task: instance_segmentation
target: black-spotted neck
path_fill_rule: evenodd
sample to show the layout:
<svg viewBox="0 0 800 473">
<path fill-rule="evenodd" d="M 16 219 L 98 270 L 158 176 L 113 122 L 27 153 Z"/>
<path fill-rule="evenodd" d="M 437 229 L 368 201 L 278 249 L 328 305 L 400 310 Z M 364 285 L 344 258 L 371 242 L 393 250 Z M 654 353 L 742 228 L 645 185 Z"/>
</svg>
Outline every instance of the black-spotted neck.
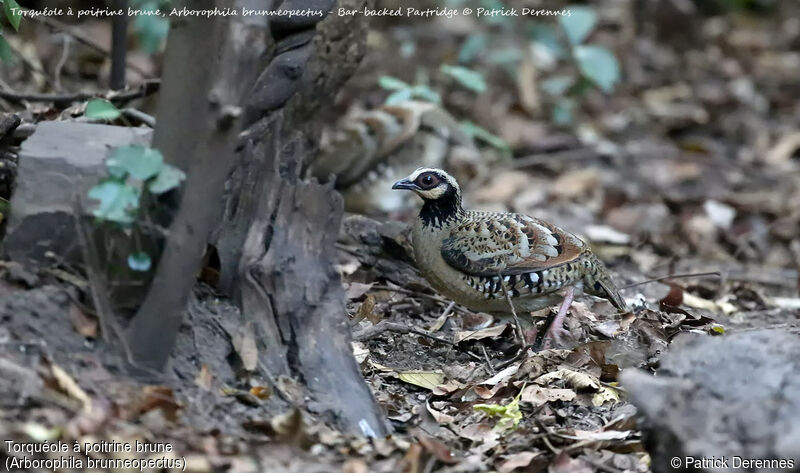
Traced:
<svg viewBox="0 0 800 473">
<path fill-rule="evenodd" d="M 464 213 L 463 209 L 461 205 L 461 197 L 458 191 L 451 186 L 443 195 L 436 199 L 425 199 L 424 204 L 419 215 L 425 227 L 440 227 L 456 219 Z"/>
</svg>

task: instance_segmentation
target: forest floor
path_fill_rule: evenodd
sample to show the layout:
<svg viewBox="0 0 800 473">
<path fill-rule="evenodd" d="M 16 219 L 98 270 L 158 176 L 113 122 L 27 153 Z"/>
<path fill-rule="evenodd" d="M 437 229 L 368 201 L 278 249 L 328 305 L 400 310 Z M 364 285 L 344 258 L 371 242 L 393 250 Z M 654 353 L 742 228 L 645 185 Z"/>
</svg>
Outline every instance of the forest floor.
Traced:
<svg viewBox="0 0 800 473">
<path fill-rule="evenodd" d="M 270 393 L 233 367 L 235 331 L 225 321 L 239 316 L 236 307 L 199 283 L 167 382 L 157 385 L 134 384 L 119 374 L 120 361 L 109 360 L 80 274 L 57 267 L 34 273 L 10 261 L 2 262 L 0 286 L 0 438 L 24 442 L 51 440 L 168 443 L 174 451 L 147 453 L 150 458 L 185 458 L 187 471 L 273 472 L 520 472 L 649 471 L 653 468 L 637 423 L 636 410 L 618 381 L 621 370 L 658 371 L 660 358 L 677 336 L 719 337 L 765 327 L 800 333 L 800 113 L 797 102 L 800 72 L 800 9 L 785 1 L 761 11 L 639 12 L 621 1 L 620 6 L 598 7 L 599 25 L 591 39 L 613 50 L 622 63 L 622 81 L 611 95 L 591 91 L 578 100 L 572 123 L 556 127 L 549 118 L 550 102 L 499 60 L 502 52 L 529 42 L 521 23 L 487 23 L 473 19 L 376 21 L 370 34 L 368 57 L 339 98 L 342 111 L 355 104 L 367 108 L 381 104 L 387 93 L 376 85 L 381 74 L 412 82 L 459 57 L 462 43 L 477 31 L 487 34 L 486 50 L 471 67 L 484 71 L 489 88 L 481 94 L 436 82 L 447 109 L 503 138 L 513 158 L 486 145 L 487 170 L 466 186 L 466 204 L 473 208 L 513 211 L 533 215 L 585 236 L 608 265 L 633 312 L 622 316 L 607 303 L 586 297 L 572 304 L 566 327 L 572 336 L 561 347 L 519 354 L 514 328 L 450 303 L 433 292 L 413 270 L 406 224 L 386 223 L 350 216 L 343 227 L 338 267 L 345 281 L 354 336 L 353 348 L 365 378 L 395 431 L 389 438 L 369 439 L 341 434 L 313 417 L 290 411 L 274 418 L 269 402 Z M 38 120 L 59 118 L 56 111 L 35 103 L 22 112 Z M 368 248 L 355 236 L 360 231 L 377 232 L 380 244 Z M 142 458 L 142 452 L 96 453 L 95 458 Z M 0 461 L 27 456 L 0 445 Z M 704 273 L 634 285 L 649 278 Z M 9 75 L 8 84 L 23 89 L 23 78 Z M 0 101 L 6 111 L 20 111 L 20 106 Z M 543 320 L 554 308 L 533 314 Z"/>
</svg>

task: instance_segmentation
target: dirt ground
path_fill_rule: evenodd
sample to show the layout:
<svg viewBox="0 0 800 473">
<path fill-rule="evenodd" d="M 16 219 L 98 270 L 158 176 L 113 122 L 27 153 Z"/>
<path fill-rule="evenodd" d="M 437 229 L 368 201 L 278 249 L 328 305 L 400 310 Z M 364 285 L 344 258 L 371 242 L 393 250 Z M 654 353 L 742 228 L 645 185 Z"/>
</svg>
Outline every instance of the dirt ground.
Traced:
<svg viewBox="0 0 800 473">
<path fill-rule="evenodd" d="M 338 433 L 309 414 L 290 411 L 278 415 L 266 382 L 244 373 L 234 343 L 238 308 L 201 281 L 196 288 L 166 381 L 136 384 L 120 374 L 122 363 L 103 342 L 82 273 L 71 268 L 53 267 L 34 272 L 4 260 L 0 288 L 0 438 L 23 442 L 167 442 L 175 451 L 147 454 L 154 458 L 183 458 L 187 471 L 272 472 L 520 472 L 649 471 L 654 467 L 642 443 L 635 410 L 618 381 L 621 369 L 658 370 L 660 357 L 674 338 L 688 332 L 717 338 L 766 326 L 797 334 L 800 326 L 800 112 L 800 4 L 762 1 L 739 9 L 719 0 L 690 12 L 641 6 L 644 2 L 598 2 L 599 25 L 590 39 L 613 50 L 622 64 L 622 80 L 610 95 L 591 90 L 578 104 L 573 124 L 558 127 L 550 121 L 547 97 L 535 95 L 499 58 L 503 50 L 529 43 L 525 20 L 495 23 L 469 19 L 375 19 L 370 33 L 368 57 L 338 99 L 339 108 L 379 106 L 388 94 L 377 85 L 379 76 L 392 75 L 411 83 L 457 57 L 465 39 L 475 32 L 486 33 L 487 47 L 470 67 L 483 71 L 489 87 L 482 94 L 439 83 L 443 106 L 459 119 L 469 119 L 507 142 L 512 158 L 483 142 L 486 170 L 464 186 L 467 207 L 528 213 L 586 237 L 614 275 L 633 313 L 620 316 L 608 302 L 586 297 L 572 304 L 566 327 L 572 336 L 562 347 L 520 354 L 514 329 L 455 305 L 435 294 L 414 271 L 406 227 L 414 215 L 401 216 L 402 226 L 350 215 L 342 229 L 338 266 L 346 286 L 354 336 L 353 349 L 366 380 L 395 430 L 388 438 L 368 439 Z M 0 110 L 21 112 L 29 120 L 58 119 L 58 111 L 37 103 L 22 107 L 0 99 Z M 4 68 L 3 81 L 18 91 L 33 87 L 31 70 Z M 26 61 L 47 63 L 40 49 L 24 49 Z M 143 454 L 107 452 L 93 458 L 138 458 Z M 0 446 L 0 461 L 27 456 Z M 99 82 L 99 74 L 69 78 L 64 81 Z M 14 165 L 14 147 L 2 153 L 4 162 Z M 86 455 L 83 463 L 59 471 L 86 470 Z M 554 307 L 534 314 L 542 323 Z M 356 226 L 378 238 L 359 238 Z M 691 274 L 643 284 L 647 279 Z"/>
</svg>

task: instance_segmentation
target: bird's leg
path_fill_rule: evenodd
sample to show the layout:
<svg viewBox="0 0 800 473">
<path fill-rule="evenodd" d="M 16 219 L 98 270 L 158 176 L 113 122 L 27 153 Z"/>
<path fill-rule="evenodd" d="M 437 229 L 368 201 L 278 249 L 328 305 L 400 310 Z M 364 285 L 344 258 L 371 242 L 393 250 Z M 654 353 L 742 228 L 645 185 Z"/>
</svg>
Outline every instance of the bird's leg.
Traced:
<svg viewBox="0 0 800 473">
<path fill-rule="evenodd" d="M 574 287 L 568 285 L 563 302 L 558 313 L 548 329 L 546 336 L 545 346 L 549 348 L 550 343 L 548 343 L 551 339 L 557 346 L 561 344 L 563 336 L 569 335 L 569 332 L 563 328 L 564 321 L 574 296 Z"/>
</svg>

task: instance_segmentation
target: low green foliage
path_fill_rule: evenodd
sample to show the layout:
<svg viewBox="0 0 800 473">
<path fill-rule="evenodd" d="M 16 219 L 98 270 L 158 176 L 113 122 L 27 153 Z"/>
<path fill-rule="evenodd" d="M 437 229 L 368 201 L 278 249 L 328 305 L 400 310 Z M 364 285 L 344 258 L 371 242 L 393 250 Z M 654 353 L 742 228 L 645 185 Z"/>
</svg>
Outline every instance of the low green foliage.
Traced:
<svg viewBox="0 0 800 473">
<path fill-rule="evenodd" d="M 102 99 L 92 99 L 87 102 L 84 114 L 87 118 L 98 120 L 104 120 L 109 121 L 117 119 L 121 114 L 120 110 L 109 101 Z"/>
<path fill-rule="evenodd" d="M 460 123 L 462 130 L 472 138 L 486 143 L 502 152 L 504 156 L 511 157 L 512 152 L 510 147 L 503 138 L 493 134 L 484 128 L 477 125 L 471 121 L 465 120 Z"/>
<path fill-rule="evenodd" d="M 579 45 L 574 48 L 574 55 L 582 75 L 591 81 L 604 92 L 609 93 L 613 91 L 615 84 L 620 80 L 620 71 L 618 62 L 612 53 L 605 48 L 593 45 Z"/>
<path fill-rule="evenodd" d="M 152 266 L 152 262 L 150 257 L 144 250 L 139 252 L 131 253 L 127 259 L 128 265 L 132 270 L 136 271 L 145 272 L 149 270 Z"/>
<path fill-rule="evenodd" d="M 106 162 L 108 168 L 112 176 L 123 178 L 127 176 L 144 181 L 153 177 L 160 173 L 165 166 L 163 160 L 163 155 L 157 150 L 139 145 L 128 146 L 115 148 L 112 154 Z"/>
<path fill-rule="evenodd" d="M 591 5 L 574 5 L 563 8 L 571 14 L 533 20 L 510 17 L 483 17 L 479 20 L 492 26 L 467 35 L 458 53 L 458 61 L 463 67 L 479 61 L 500 66 L 510 74 L 514 80 L 519 80 L 519 66 L 524 61 L 531 61 L 537 73 L 537 84 L 543 95 L 542 102 L 549 112 L 551 121 L 560 126 L 573 126 L 579 106 L 589 91 L 595 89 L 607 94 L 612 93 L 621 76 L 619 64 L 613 53 L 603 46 L 587 43 L 599 22 L 597 11 Z M 476 8 L 499 8 L 503 5 L 496 0 L 461 0 Z M 508 43 L 508 37 L 517 37 L 520 30 L 526 32 L 529 43 Z"/>
<path fill-rule="evenodd" d="M 22 16 L 21 8 L 15 0 L 0 0 L 2 4 L 5 17 L 8 22 L 15 31 L 18 31 L 21 22 Z M 5 37 L 1 26 L 0 28 L 0 60 L 6 63 L 13 63 L 13 53 Z"/>
<path fill-rule="evenodd" d="M 519 393 L 507 405 L 493 404 L 475 404 L 473 407 L 474 409 L 485 413 L 492 417 L 499 417 L 499 421 L 494 428 L 503 433 L 507 433 L 516 429 L 523 417 L 519 407 L 521 396 L 524 386 Z"/>
<path fill-rule="evenodd" d="M 466 88 L 478 93 L 482 93 L 486 91 L 487 86 L 482 74 L 476 71 L 460 66 L 454 66 L 443 64 L 440 68 L 441 72 L 455 79 L 460 84 Z"/>
<path fill-rule="evenodd" d="M 178 187 L 185 178 L 185 174 L 180 169 L 165 163 L 161 151 L 140 145 L 133 145 L 115 148 L 106 162 L 108 175 L 88 191 L 88 198 L 100 201 L 92 213 L 98 219 L 115 223 L 128 229 L 137 220 L 140 210 L 140 201 L 143 193 L 160 194 Z M 133 271 L 148 271 L 151 266 L 150 255 L 141 251 L 136 251 L 128 256 L 127 263 Z"/>
<path fill-rule="evenodd" d="M 18 31 L 22 16 L 21 9 L 20 5 L 14 0 L 2 0 L 4 12 L 9 23 L 15 31 Z"/>
<path fill-rule="evenodd" d="M 559 23 L 566 35 L 571 45 L 577 45 L 582 43 L 592 31 L 596 25 L 597 21 L 597 16 L 594 10 L 589 7 L 584 7 L 574 6 L 570 8 L 571 12 L 571 16 L 559 16 Z"/>
<path fill-rule="evenodd" d="M 611 51 L 598 45 L 584 43 L 597 25 L 597 14 L 590 6 L 570 6 L 571 15 L 559 17 L 558 24 L 567 41 L 560 41 L 558 31 L 545 28 L 534 29 L 532 35 L 533 41 L 552 53 L 556 61 L 565 61 L 573 63 L 577 69 L 578 77 L 560 75 L 544 80 L 541 86 L 542 90 L 552 98 L 553 106 L 550 117 L 554 123 L 560 125 L 572 124 L 577 101 L 583 97 L 591 84 L 604 93 L 611 93 L 620 79 L 620 69 L 618 61 Z"/>
<path fill-rule="evenodd" d="M 389 76 L 381 76 L 378 81 L 379 84 L 382 88 L 393 91 L 387 98 L 385 102 L 388 106 L 409 100 L 417 99 L 438 104 L 441 103 L 441 96 L 434 90 L 428 86 L 423 84 L 413 85 L 407 83 L 399 79 Z"/>
<path fill-rule="evenodd" d="M 142 50 L 149 54 L 157 53 L 161 48 L 167 36 L 169 29 L 169 21 L 163 16 L 152 14 L 140 14 L 136 18 L 133 24 L 133 28 L 137 35 Z M 154 0 L 137 0 L 133 2 L 133 6 L 142 12 L 154 13 L 158 11 L 164 12 L 169 6 L 169 2 Z"/>
</svg>

